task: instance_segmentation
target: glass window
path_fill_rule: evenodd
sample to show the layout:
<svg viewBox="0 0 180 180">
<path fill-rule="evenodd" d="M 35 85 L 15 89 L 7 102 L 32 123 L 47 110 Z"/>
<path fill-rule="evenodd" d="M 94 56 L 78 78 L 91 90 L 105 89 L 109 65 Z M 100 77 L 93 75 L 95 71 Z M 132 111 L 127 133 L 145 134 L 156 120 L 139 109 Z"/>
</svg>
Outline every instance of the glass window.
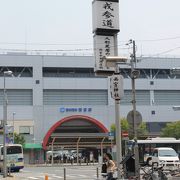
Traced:
<svg viewBox="0 0 180 180">
<path fill-rule="evenodd" d="M 7 149 L 7 154 L 13 154 L 22 153 L 22 147 L 18 146 L 8 146 Z M 1 150 L 1 154 L 3 155 L 3 147 Z"/>
<path fill-rule="evenodd" d="M 19 133 L 22 134 L 30 134 L 30 126 L 20 126 L 19 129 Z"/>
</svg>

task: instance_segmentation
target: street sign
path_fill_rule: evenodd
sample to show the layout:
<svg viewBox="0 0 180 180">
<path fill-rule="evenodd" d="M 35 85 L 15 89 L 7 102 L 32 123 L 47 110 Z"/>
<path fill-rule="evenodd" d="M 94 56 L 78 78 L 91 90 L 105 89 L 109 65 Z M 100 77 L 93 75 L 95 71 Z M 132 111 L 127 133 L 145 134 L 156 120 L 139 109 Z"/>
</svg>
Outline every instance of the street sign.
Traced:
<svg viewBox="0 0 180 180">
<path fill-rule="evenodd" d="M 94 39 L 94 47 L 95 63 L 95 69 L 94 67 L 95 72 L 100 71 L 106 71 L 115 72 L 115 68 L 114 67 L 112 68 L 107 68 L 106 66 L 105 59 L 104 57 L 112 55 L 111 56 L 115 55 L 114 54 L 114 37 L 112 36 L 105 36 L 95 35 L 93 39 Z"/>
<path fill-rule="evenodd" d="M 108 132 L 108 136 L 109 140 L 114 140 L 114 132 Z"/>
<path fill-rule="evenodd" d="M 5 134 L 8 134 L 13 132 L 13 126 L 9 125 L 6 125 L 5 128 Z"/>
<path fill-rule="evenodd" d="M 122 133 L 122 137 L 128 137 L 129 136 L 128 131 L 123 131 Z"/>
<path fill-rule="evenodd" d="M 120 100 L 124 95 L 123 82 L 123 76 L 118 74 L 115 74 L 111 76 L 110 79 L 110 89 L 111 97 L 116 100 Z"/>
<path fill-rule="evenodd" d="M 135 120 L 136 126 L 139 126 L 142 122 L 142 114 L 141 116 L 140 112 L 136 111 L 135 116 Z M 133 119 L 133 110 L 128 113 L 127 118 L 129 125 L 133 127 L 134 124 Z"/>
</svg>

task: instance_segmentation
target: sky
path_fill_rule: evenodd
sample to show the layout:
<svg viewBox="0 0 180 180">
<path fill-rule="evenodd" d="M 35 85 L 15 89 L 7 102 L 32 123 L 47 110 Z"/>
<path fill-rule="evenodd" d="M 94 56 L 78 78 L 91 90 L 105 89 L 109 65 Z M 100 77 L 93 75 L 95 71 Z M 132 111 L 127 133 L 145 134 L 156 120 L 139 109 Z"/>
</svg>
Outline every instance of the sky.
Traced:
<svg viewBox="0 0 180 180">
<path fill-rule="evenodd" d="M 9 51 L 28 51 L 57 52 L 64 55 L 71 53 L 85 55 L 92 55 L 93 53 L 92 13 L 92 0 L 43 0 L 0 0 L 0 48 L 0 52 Z M 126 45 L 125 44 L 131 39 L 136 41 L 136 52 L 138 56 L 180 56 L 180 0 L 119 0 L 119 15 L 120 31 L 118 34 L 118 51 L 120 55 L 129 54 L 133 50 Z"/>
</svg>

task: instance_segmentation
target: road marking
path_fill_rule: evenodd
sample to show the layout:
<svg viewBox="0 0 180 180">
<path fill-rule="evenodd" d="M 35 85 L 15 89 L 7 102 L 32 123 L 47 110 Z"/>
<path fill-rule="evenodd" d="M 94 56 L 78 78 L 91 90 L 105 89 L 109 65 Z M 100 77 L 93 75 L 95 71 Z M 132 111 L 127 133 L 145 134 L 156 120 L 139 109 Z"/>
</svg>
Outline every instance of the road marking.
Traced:
<svg viewBox="0 0 180 180">
<path fill-rule="evenodd" d="M 40 178 L 32 177 L 28 177 L 28 179 L 38 179 Z"/>
<path fill-rule="evenodd" d="M 78 176 L 70 175 L 66 175 L 66 177 L 73 178 Z"/>
<path fill-rule="evenodd" d="M 63 177 L 62 176 L 58 176 L 54 175 L 53 178 L 57 178 L 62 179 Z"/>
<path fill-rule="evenodd" d="M 89 176 L 85 175 L 78 175 L 79 177 L 83 177 L 87 178 Z"/>
<path fill-rule="evenodd" d="M 28 173 L 32 171 L 24 170 L 21 170 L 21 172 L 26 173 Z"/>
</svg>

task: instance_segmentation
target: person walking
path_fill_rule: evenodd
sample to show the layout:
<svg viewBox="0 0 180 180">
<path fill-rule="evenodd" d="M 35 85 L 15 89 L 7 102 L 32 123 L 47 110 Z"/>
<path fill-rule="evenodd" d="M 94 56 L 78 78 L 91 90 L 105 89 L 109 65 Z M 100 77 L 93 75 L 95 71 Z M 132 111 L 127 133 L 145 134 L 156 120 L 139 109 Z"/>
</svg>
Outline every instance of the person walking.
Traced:
<svg viewBox="0 0 180 180">
<path fill-rule="evenodd" d="M 90 164 L 91 162 L 94 166 L 94 156 L 93 152 L 90 152 Z"/>
<path fill-rule="evenodd" d="M 107 179 L 105 180 L 113 180 L 113 175 L 114 171 L 116 168 L 115 163 L 113 162 L 111 154 L 107 153 L 106 154 L 105 152 L 104 157 L 106 161 L 107 169 Z"/>
</svg>

